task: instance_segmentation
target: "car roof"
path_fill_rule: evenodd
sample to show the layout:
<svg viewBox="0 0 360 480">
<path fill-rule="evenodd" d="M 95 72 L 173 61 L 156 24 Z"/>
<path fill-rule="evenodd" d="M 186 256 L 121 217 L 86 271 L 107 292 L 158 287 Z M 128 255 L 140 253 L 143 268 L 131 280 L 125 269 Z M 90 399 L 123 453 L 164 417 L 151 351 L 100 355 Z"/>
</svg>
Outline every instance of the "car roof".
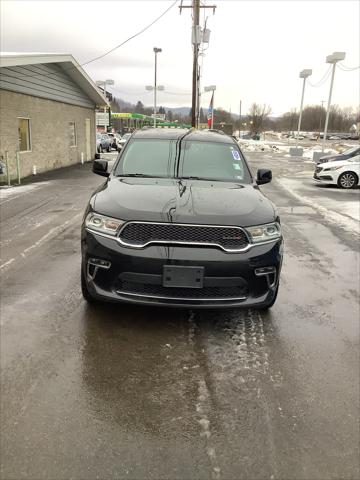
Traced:
<svg viewBox="0 0 360 480">
<path fill-rule="evenodd" d="M 186 140 L 208 142 L 212 142 L 233 144 L 235 140 L 223 132 L 219 131 L 199 130 L 193 130 L 177 128 L 147 128 L 143 130 L 139 130 L 134 133 L 132 138 L 143 139 L 158 139 L 177 140 L 186 135 Z"/>
</svg>

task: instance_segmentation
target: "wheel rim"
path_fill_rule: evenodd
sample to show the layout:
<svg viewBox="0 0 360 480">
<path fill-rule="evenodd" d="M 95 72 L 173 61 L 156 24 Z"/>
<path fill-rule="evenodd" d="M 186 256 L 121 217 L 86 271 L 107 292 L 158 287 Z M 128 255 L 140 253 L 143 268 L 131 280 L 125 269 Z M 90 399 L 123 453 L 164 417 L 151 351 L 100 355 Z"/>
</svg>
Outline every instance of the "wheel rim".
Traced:
<svg viewBox="0 0 360 480">
<path fill-rule="evenodd" d="M 354 186 L 355 182 L 355 178 L 353 174 L 347 173 L 348 174 L 343 174 L 340 180 L 340 183 L 342 187 L 346 188 L 350 188 Z"/>
</svg>

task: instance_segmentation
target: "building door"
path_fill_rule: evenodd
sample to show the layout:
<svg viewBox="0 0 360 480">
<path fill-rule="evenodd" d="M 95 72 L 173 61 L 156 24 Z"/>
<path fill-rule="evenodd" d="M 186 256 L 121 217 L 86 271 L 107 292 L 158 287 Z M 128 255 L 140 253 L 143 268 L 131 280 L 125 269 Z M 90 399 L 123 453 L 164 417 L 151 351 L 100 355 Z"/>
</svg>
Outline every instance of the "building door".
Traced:
<svg viewBox="0 0 360 480">
<path fill-rule="evenodd" d="M 90 142 L 91 138 L 90 131 L 90 119 L 86 118 L 85 121 L 85 137 L 86 157 L 86 161 L 92 160 L 91 159 L 91 146 Z"/>
</svg>

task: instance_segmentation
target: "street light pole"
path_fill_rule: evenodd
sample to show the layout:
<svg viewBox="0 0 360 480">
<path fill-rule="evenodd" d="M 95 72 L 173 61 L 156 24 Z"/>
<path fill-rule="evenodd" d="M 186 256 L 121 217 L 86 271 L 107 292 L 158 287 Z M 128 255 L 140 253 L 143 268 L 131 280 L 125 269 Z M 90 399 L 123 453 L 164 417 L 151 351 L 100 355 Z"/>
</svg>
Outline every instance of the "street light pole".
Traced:
<svg viewBox="0 0 360 480">
<path fill-rule="evenodd" d="M 337 62 L 345 59 L 345 52 L 334 52 L 333 54 L 326 57 L 326 62 L 332 64 L 333 64 L 332 70 L 331 81 L 328 100 L 327 110 L 324 129 L 324 133 L 322 147 L 322 151 L 324 151 L 326 140 L 330 110 L 332 94 L 336 65 Z"/>
<path fill-rule="evenodd" d="M 325 102 L 323 99 L 321 102 L 321 103 L 320 119 L 319 120 L 319 137 L 320 139 L 321 129 L 322 117 L 323 109 L 323 105 Z"/>
<path fill-rule="evenodd" d="M 312 73 L 312 69 L 305 69 L 300 72 L 300 78 L 303 78 L 303 85 L 301 101 L 299 117 L 297 137 L 296 148 L 298 147 L 300 129 L 301 125 L 302 115 L 303 104 L 305 88 L 306 80 Z"/>
<path fill-rule="evenodd" d="M 242 100 L 240 100 L 239 117 L 239 141 L 241 137 L 241 123 L 242 107 Z"/>
<path fill-rule="evenodd" d="M 153 50 L 155 54 L 155 63 L 154 82 L 154 128 L 156 128 L 156 111 L 157 93 L 157 53 L 159 53 L 163 50 L 160 48 L 158 48 L 154 47 Z"/>
</svg>

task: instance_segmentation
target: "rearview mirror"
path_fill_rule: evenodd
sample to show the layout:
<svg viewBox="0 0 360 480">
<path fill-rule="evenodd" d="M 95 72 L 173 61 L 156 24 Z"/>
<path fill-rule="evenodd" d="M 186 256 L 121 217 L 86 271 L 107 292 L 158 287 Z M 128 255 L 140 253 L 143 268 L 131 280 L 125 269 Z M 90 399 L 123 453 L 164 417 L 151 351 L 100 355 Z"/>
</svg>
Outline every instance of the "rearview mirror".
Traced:
<svg viewBox="0 0 360 480">
<path fill-rule="evenodd" d="M 105 160 L 94 160 L 93 165 L 92 171 L 97 174 L 103 176 L 107 177 L 109 176 L 108 167 L 108 162 Z"/>
<path fill-rule="evenodd" d="M 257 178 L 256 183 L 259 185 L 265 184 L 271 182 L 272 178 L 272 174 L 271 170 L 265 169 L 259 169 L 257 172 Z"/>
</svg>

